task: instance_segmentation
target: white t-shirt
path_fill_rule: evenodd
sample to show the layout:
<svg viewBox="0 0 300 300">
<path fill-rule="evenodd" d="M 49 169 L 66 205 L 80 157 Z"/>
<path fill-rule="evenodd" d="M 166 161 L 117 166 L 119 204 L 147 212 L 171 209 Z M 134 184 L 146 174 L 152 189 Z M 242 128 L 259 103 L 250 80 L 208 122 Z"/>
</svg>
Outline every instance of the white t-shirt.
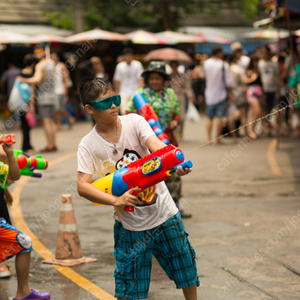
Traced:
<svg viewBox="0 0 300 300">
<path fill-rule="evenodd" d="M 143 71 L 143 67 L 141 63 L 139 61 L 133 60 L 129 66 L 126 62 L 122 62 L 117 65 L 116 68 L 114 76 L 114 80 L 119 81 L 120 83 L 120 95 L 124 97 L 131 98 L 136 90 L 140 87 L 139 82 L 139 80 Z"/>
<path fill-rule="evenodd" d="M 149 151 L 145 143 L 150 136 L 155 135 L 151 128 L 144 118 L 136 114 L 131 114 L 124 116 L 119 116 L 122 124 L 122 129 L 120 139 L 116 146 L 119 154 L 113 154 L 113 150 L 114 146 L 99 135 L 94 127 L 91 132 L 84 137 L 79 144 L 77 156 L 78 160 L 78 171 L 83 173 L 92 175 L 96 172 L 101 177 L 113 172 L 117 169 L 119 169 L 136 160 L 149 154 Z M 114 208 L 114 218 L 120 222 L 127 229 L 133 231 L 141 231 L 153 228 L 161 224 L 178 212 L 177 208 L 164 182 L 155 185 L 155 190 L 147 190 L 143 193 L 149 197 L 154 197 L 155 201 L 151 205 L 136 206 L 134 212 L 128 212 L 121 208 Z M 96 209 L 102 209 L 98 205 Z"/>
<path fill-rule="evenodd" d="M 260 60 L 258 64 L 258 67 L 261 73 L 261 78 L 264 92 L 276 92 L 278 88 L 279 70 L 279 66 L 278 62 Z"/>
<path fill-rule="evenodd" d="M 234 87 L 234 86 L 229 70 L 229 65 L 221 59 L 214 58 L 210 58 L 204 62 L 204 70 L 206 81 L 205 95 L 206 105 L 214 105 L 226 100 L 227 96 L 227 87 Z M 223 65 L 224 67 L 224 73 L 223 70 Z"/>
<path fill-rule="evenodd" d="M 239 66 L 243 67 L 244 71 L 246 72 L 248 68 L 250 61 L 250 57 L 243 55 L 237 63 Z"/>
</svg>

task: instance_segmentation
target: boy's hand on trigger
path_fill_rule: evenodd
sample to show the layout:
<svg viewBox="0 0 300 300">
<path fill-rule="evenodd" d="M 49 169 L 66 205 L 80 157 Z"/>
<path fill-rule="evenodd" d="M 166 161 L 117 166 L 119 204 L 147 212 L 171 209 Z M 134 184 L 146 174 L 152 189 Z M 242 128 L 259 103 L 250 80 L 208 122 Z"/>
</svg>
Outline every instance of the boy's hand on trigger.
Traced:
<svg viewBox="0 0 300 300">
<path fill-rule="evenodd" d="M 117 207 L 127 207 L 125 206 L 135 207 L 135 206 L 139 200 L 139 199 L 135 196 L 131 194 L 138 191 L 142 189 L 138 188 L 133 188 L 129 190 L 121 196 L 116 198 L 116 202 L 114 206 Z"/>
<path fill-rule="evenodd" d="M 192 171 L 190 168 L 186 168 L 184 171 L 183 168 L 180 166 L 179 166 L 176 171 L 176 173 L 178 176 L 182 176 L 186 175 Z"/>
</svg>

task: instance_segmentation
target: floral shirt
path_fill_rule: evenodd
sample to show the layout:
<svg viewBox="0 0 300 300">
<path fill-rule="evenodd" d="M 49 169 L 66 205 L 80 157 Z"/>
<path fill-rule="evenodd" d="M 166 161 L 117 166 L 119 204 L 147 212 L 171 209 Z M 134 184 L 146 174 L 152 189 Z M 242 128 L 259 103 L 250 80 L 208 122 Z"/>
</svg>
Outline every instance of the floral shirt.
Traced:
<svg viewBox="0 0 300 300">
<path fill-rule="evenodd" d="M 180 111 L 179 104 L 177 98 L 173 89 L 169 88 L 164 88 L 163 92 L 164 96 L 163 97 L 149 87 L 144 87 L 138 89 L 135 93 L 143 93 L 146 98 L 153 108 L 163 128 L 167 128 L 170 125 L 171 121 L 175 119 L 179 122 Z M 137 113 L 137 109 L 134 103 L 132 97 L 129 101 L 126 107 L 126 113 Z"/>
</svg>

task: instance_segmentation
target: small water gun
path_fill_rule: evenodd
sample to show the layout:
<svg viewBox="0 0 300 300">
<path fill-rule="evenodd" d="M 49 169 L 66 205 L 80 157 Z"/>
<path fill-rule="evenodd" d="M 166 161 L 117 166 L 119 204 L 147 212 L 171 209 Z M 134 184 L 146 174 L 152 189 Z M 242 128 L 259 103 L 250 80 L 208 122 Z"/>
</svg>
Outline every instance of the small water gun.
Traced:
<svg viewBox="0 0 300 300">
<path fill-rule="evenodd" d="M 141 190 L 132 194 L 137 195 L 146 189 L 169 178 L 177 169 L 180 165 L 184 169 L 193 167 L 193 165 L 191 161 L 184 162 L 184 155 L 181 150 L 172 145 L 169 145 L 138 160 L 127 165 L 127 167 L 120 169 L 94 182 L 92 185 L 106 193 L 117 196 L 121 196 L 127 191 L 138 186 Z M 134 211 L 134 207 L 125 207 L 124 210 L 130 212 Z M 103 205 L 101 204 L 93 203 L 97 205 Z"/>
<path fill-rule="evenodd" d="M 140 114 L 144 117 L 151 127 L 158 138 L 163 142 L 168 145 L 169 145 L 169 141 L 167 135 L 163 131 L 162 127 L 156 114 L 151 105 L 142 93 L 135 93 L 134 98 L 133 96 L 133 101 Z"/>
<path fill-rule="evenodd" d="M 0 188 L 4 190 L 7 188 L 7 180 L 9 173 L 9 166 L 0 161 Z"/>
<path fill-rule="evenodd" d="M 14 134 L 8 134 L 4 135 L 0 135 L 0 144 L 12 145 L 13 144 L 16 142 L 16 138 Z"/>
<path fill-rule="evenodd" d="M 20 171 L 20 175 L 29 176 L 39 178 L 43 177 L 41 176 L 43 175 L 39 173 L 35 173 L 34 170 L 43 170 L 47 169 L 48 165 L 48 161 L 44 159 L 40 155 L 36 156 L 30 156 L 22 151 L 20 150 L 14 150 L 14 155 L 16 159 L 19 166 Z"/>
</svg>

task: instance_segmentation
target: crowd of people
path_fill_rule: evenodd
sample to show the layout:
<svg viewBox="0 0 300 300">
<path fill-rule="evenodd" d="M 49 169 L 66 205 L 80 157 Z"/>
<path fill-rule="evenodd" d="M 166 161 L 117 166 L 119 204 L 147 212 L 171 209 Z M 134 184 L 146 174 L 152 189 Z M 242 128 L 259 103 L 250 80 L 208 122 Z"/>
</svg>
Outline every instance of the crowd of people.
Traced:
<svg viewBox="0 0 300 300">
<path fill-rule="evenodd" d="M 188 174 L 192 170 L 179 168 L 165 181 L 166 185 L 159 183 L 152 190 L 133 195 L 139 188 L 132 189 L 119 197 L 114 197 L 97 189 L 91 185 L 93 173 L 97 172 L 100 177 L 107 175 L 111 168 L 124 168 L 124 157 L 130 157 L 130 162 L 149 154 L 149 148 L 153 153 L 166 145 L 155 136 L 148 123 L 141 117 L 133 113 L 140 113 L 135 101 L 135 96 L 140 95 L 150 104 L 158 118 L 161 127 L 171 145 L 178 146 L 183 136 L 184 124 L 189 105 L 196 105 L 200 113 L 206 111 L 207 118 L 206 125 L 208 143 L 220 144 L 225 121 L 235 143 L 240 134 L 252 139 L 258 138 L 262 131 L 255 130 L 259 118 L 265 135 L 272 134 L 272 126 L 286 134 L 290 131 L 293 138 L 300 137 L 299 126 L 295 121 L 299 116 L 300 74 L 300 49 L 296 46 L 294 50 L 295 57 L 287 50 L 274 55 L 268 46 L 261 47 L 251 56 L 245 55 L 242 45 L 238 42 L 231 44 L 232 53 L 226 58 L 221 45 L 213 46 L 211 56 L 203 55 L 200 64 L 191 69 L 180 66 L 177 61 L 170 61 L 169 65 L 161 61 L 152 61 L 145 70 L 140 62 L 134 59 L 134 52 L 130 47 L 123 50 L 122 61 L 118 62 L 111 84 L 100 57 L 93 57 L 77 66 L 87 76 L 81 81 L 78 88 L 78 96 L 86 112 L 92 115 L 95 125 L 90 133 L 82 139 L 78 149 L 78 191 L 80 195 L 95 203 L 115 206 L 115 252 L 117 267 L 115 272 L 116 282 L 116 297 L 121 298 L 127 297 L 124 290 L 139 299 L 147 296 L 149 286 L 151 265 L 146 259 L 138 261 L 142 266 L 141 272 L 128 268 L 128 276 L 145 276 L 143 284 L 137 286 L 125 280 L 117 265 L 129 258 L 122 256 L 145 231 L 152 235 L 154 226 L 165 232 L 164 238 L 155 238 L 155 245 L 147 245 L 145 252 L 140 255 L 144 257 L 154 254 L 168 275 L 184 293 L 186 299 L 194 300 L 197 296 L 196 288 L 199 284 L 195 260 L 195 253 L 187 238 L 181 218 L 189 218 L 193 215 L 184 212 L 180 204 L 183 197 L 181 176 Z M 57 132 L 62 126 L 63 117 L 71 128 L 75 120 L 66 108 L 69 91 L 73 84 L 70 78 L 68 70 L 57 53 L 51 53 L 51 59 L 46 57 L 44 49 L 36 49 L 35 54 L 27 54 L 24 58 L 24 68 L 20 69 L 10 63 L 8 69 L 1 75 L 1 84 L 6 83 L 9 96 L 8 106 L 12 108 L 13 118 L 20 124 L 23 135 L 22 150 L 30 154 L 38 152 L 54 152 L 58 150 L 56 139 Z M 17 255 L 16 264 L 18 280 L 18 291 L 15 299 L 23 299 L 31 295 L 32 299 L 51 299 L 48 293 L 41 294 L 29 289 L 28 280 L 31 245 L 31 239 L 11 226 L 11 222 L 5 202 L 9 201 L 9 194 L 0 191 L 0 230 L 9 236 L 16 231 L 23 240 L 13 239 L 20 247 L 13 254 Z M 30 130 L 34 122 L 37 113 L 45 130 L 46 146 L 40 151 L 34 150 L 30 137 Z M 10 166 L 10 179 L 19 180 L 16 163 L 12 156 L 12 148 L 3 146 L 2 161 L 6 161 Z M 11 271 L 5 263 L 0 265 L 0 277 L 11 277 Z M 265 117 L 275 110 L 280 111 L 277 115 L 277 126 Z M 128 206 L 136 208 L 135 214 L 129 216 L 122 210 Z M 236 120 L 237 115 L 244 132 L 237 131 Z M 214 121 L 216 121 L 216 136 L 212 134 Z M 0 262 L 5 261 L 10 255 L 0 256 Z M 149 207 L 147 211 L 140 209 L 145 206 Z M 129 259 L 126 265 L 136 260 Z M 157 201 L 157 197 L 161 197 L 164 201 Z M 167 256 L 169 252 L 173 252 L 172 257 Z M 122 243 L 119 234 L 122 230 Z M 172 270 L 170 264 L 178 269 Z M 108 165 L 115 161 L 116 165 Z"/>
<path fill-rule="evenodd" d="M 180 108 L 180 120 L 176 127 L 172 139 L 178 140 L 182 138 L 188 103 L 194 104 L 200 113 L 206 113 L 207 117 L 206 129 L 208 142 L 213 140 L 217 144 L 222 143 L 221 139 L 216 139 L 225 130 L 232 131 L 231 136 L 235 142 L 240 134 L 256 139 L 258 134 L 255 129 L 256 120 L 267 115 L 274 109 L 293 104 L 277 117 L 278 121 L 277 129 L 283 134 L 290 134 L 294 138 L 299 137 L 299 116 L 297 100 L 293 95 L 298 94 L 299 72 L 299 49 L 295 46 L 293 58 L 289 47 L 276 54 L 272 53 L 268 46 L 259 47 L 252 55 L 245 55 L 242 45 L 238 42 L 231 44 L 232 53 L 225 56 L 221 45 L 216 45 L 212 50 L 211 55 L 203 54 L 198 64 L 192 68 L 181 66 L 175 61 L 169 62 L 166 66 L 166 73 L 171 76 L 164 83 L 166 87 L 173 89 Z M 33 92 L 27 109 L 12 110 L 12 115 L 16 124 L 20 123 L 23 135 L 22 151 L 37 152 L 31 144 L 30 137 L 31 123 L 35 124 L 33 115 L 37 113 L 45 129 L 46 145 L 42 152 L 57 152 L 56 131 L 62 129 L 62 118 L 71 128 L 75 120 L 66 107 L 69 91 L 73 84 L 70 78 L 69 73 L 59 54 L 51 53 L 51 60 L 45 58 L 45 52 L 41 49 L 36 49 L 34 54 L 27 54 L 24 58 L 24 69 L 20 69 L 10 62 L 6 71 L 2 74 L 0 84 L 7 85 L 6 89 L 8 96 L 13 92 L 15 79 L 30 84 Z M 146 86 L 142 74 L 144 70 L 142 63 L 134 59 L 134 54 L 132 48 L 124 48 L 121 60 L 117 65 L 113 77 L 113 83 L 122 98 L 120 113 L 125 115 L 127 103 L 138 89 Z M 83 76 L 93 76 L 107 80 L 109 78 L 100 57 L 91 57 L 90 59 L 77 65 Z M 272 123 L 263 120 L 264 135 L 270 135 L 272 131 Z M 245 125 L 249 122 L 252 125 L 243 127 L 243 131 L 235 131 L 236 124 Z M 213 120 L 216 119 L 216 134 L 212 137 Z"/>
</svg>

